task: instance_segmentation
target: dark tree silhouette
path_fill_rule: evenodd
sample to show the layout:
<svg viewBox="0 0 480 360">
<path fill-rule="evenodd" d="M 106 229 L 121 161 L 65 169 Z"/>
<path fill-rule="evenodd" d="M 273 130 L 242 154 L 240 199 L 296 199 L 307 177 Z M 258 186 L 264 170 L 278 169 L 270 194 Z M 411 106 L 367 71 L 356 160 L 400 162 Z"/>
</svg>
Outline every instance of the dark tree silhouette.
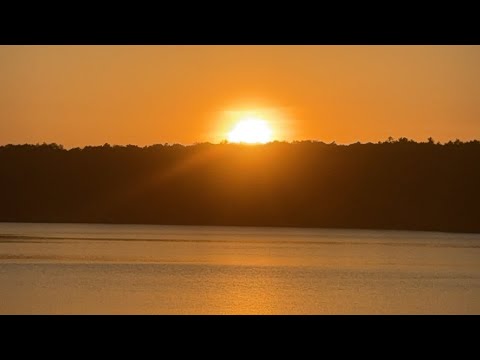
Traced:
<svg viewBox="0 0 480 360">
<path fill-rule="evenodd" d="M 313 141 L 279 142 L 253 146 L 236 144 L 156 145 L 141 148 L 133 145 L 121 146 L 107 144 L 67 150 L 56 144 L 0 146 L 0 221 L 37 222 L 84 222 L 276 226 L 372 228 L 473 232 L 480 232 L 480 141 L 462 142 L 458 140 L 441 145 L 429 137 L 428 142 L 417 143 L 405 138 L 395 140 L 391 137 L 384 143 L 353 144 L 348 146 Z"/>
</svg>

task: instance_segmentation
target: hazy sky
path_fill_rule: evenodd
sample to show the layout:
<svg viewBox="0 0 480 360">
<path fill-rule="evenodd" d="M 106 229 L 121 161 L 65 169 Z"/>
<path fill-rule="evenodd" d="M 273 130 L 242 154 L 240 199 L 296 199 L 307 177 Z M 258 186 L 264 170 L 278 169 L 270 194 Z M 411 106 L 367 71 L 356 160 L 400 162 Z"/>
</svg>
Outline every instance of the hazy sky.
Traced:
<svg viewBox="0 0 480 360">
<path fill-rule="evenodd" d="M 238 117 L 247 112 L 252 112 L 270 122 L 276 138 L 283 140 L 318 139 L 327 142 L 347 143 L 384 140 L 389 136 L 425 140 L 430 136 L 441 141 L 452 139 L 480 139 L 480 46 L 0 46 L 0 144 L 56 142 L 68 147 L 103 144 L 133 144 L 217 142 L 223 139 Z"/>
</svg>

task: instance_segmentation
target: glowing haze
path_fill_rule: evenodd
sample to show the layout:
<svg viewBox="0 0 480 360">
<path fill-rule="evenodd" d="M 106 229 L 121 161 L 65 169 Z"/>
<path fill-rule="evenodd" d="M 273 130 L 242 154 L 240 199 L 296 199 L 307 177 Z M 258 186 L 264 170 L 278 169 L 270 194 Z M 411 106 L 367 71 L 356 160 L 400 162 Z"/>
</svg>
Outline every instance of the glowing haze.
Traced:
<svg viewBox="0 0 480 360">
<path fill-rule="evenodd" d="M 459 138 L 465 140 L 480 138 L 480 46 L 0 46 L 0 144 L 56 142 L 68 147 L 104 144 L 134 144 L 216 142 L 227 140 L 246 142 L 312 139 L 340 143 L 363 142 L 384 140 L 390 136 L 425 140 L 430 136 L 441 141 Z"/>
</svg>

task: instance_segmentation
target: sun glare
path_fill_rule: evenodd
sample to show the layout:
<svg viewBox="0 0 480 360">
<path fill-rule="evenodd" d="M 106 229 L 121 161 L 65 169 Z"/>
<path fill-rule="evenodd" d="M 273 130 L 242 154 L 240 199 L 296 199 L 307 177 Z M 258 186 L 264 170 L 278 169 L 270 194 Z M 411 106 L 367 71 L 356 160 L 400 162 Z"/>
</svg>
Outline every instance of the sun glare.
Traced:
<svg viewBox="0 0 480 360">
<path fill-rule="evenodd" d="M 269 126 L 267 122 L 261 119 L 253 117 L 248 117 L 239 121 L 229 133 L 228 136 L 228 141 L 236 143 L 247 143 L 251 144 L 258 143 L 266 143 L 272 141 L 272 131 Z"/>
</svg>

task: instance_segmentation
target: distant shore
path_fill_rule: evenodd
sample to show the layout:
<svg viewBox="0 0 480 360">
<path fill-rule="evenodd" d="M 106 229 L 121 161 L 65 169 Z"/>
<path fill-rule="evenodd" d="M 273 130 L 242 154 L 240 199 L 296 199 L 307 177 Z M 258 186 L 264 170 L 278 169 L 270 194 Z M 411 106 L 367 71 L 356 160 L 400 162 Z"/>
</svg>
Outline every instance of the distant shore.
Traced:
<svg viewBox="0 0 480 360">
<path fill-rule="evenodd" d="M 279 142 L 250 146 L 237 144 L 157 145 L 146 147 L 109 145 L 67 150 L 56 144 L 32 145 L 10 145 L 0 147 L 2 201 L 0 205 L 0 222 L 88 223 L 275 227 L 426 231 L 480 234 L 480 141 L 439 143 L 432 141 L 417 143 L 404 138 L 376 144 L 352 144 L 347 146 L 311 141 L 289 143 Z"/>
</svg>

